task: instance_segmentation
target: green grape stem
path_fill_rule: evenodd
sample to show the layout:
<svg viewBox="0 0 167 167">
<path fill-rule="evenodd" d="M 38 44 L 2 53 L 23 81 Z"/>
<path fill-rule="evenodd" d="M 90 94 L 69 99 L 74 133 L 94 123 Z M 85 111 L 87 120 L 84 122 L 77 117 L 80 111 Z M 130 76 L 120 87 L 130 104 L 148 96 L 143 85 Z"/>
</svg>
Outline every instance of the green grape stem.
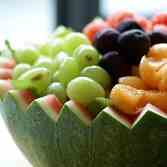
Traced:
<svg viewBox="0 0 167 167">
<path fill-rule="evenodd" d="M 11 52 L 13 57 L 15 58 L 15 51 L 12 47 L 10 42 L 8 41 L 10 40 L 5 40 L 5 45 L 10 52 Z"/>
</svg>

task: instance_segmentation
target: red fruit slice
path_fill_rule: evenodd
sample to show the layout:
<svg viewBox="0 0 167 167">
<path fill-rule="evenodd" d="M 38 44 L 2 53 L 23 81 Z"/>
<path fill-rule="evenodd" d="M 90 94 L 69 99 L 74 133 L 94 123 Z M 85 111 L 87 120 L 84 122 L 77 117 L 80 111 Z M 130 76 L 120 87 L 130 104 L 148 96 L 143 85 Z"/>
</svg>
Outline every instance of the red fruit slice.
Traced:
<svg viewBox="0 0 167 167">
<path fill-rule="evenodd" d="M 36 101 L 45 112 L 52 118 L 57 121 L 58 117 L 59 117 L 59 113 L 61 109 L 63 106 L 63 105 L 59 99 L 54 95 L 50 95 L 52 94 L 36 99 Z"/>
<path fill-rule="evenodd" d="M 137 23 L 147 32 L 152 31 L 153 27 L 152 22 L 144 17 L 140 16 L 137 16 L 134 18 Z"/>
<path fill-rule="evenodd" d="M 159 14 L 154 16 L 152 20 L 153 25 L 161 24 L 166 25 L 167 25 L 167 13 L 161 13 Z"/>
<path fill-rule="evenodd" d="M 83 30 L 83 31 L 87 37 L 88 37 L 91 42 L 93 42 L 95 37 L 96 33 L 99 32 L 104 29 L 109 27 L 109 26 L 106 22 L 101 19 L 96 19 L 87 25 L 86 26 Z"/>
<path fill-rule="evenodd" d="M 90 126 L 93 119 L 93 117 L 89 111 L 82 105 L 74 101 L 71 100 L 67 102 L 64 104 L 68 106 L 68 108 L 70 108 L 72 112 L 76 114 L 85 124 L 89 126 L 89 124 Z"/>
<path fill-rule="evenodd" d="M 28 90 L 26 90 L 18 92 L 20 93 L 20 96 L 27 105 L 29 105 L 35 98 L 35 97 L 32 93 L 32 92 Z"/>
<path fill-rule="evenodd" d="M 142 110 L 142 108 L 140 109 L 136 112 L 134 113 L 136 114 L 131 115 L 117 111 L 119 115 L 125 119 L 131 124 L 133 124 L 140 114 Z"/>
<path fill-rule="evenodd" d="M 0 68 L 0 79 L 5 79 L 3 80 L 12 79 L 12 72 L 13 70 L 12 69 L 4 68 Z"/>
<path fill-rule="evenodd" d="M 129 128 L 131 128 L 135 127 L 136 124 L 143 118 L 146 113 L 150 111 L 155 113 L 163 117 L 167 118 L 166 112 L 165 114 L 162 110 L 161 110 L 155 106 L 151 104 L 147 103 L 144 107 L 139 110 L 141 111 L 136 112 L 136 115 L 127 115 L 118 111 L 111 107 L 109 109 L 109 107 L 105 109 L 104 108 L 104 112 L 108 113 L 110 115 L 118 121 L 121 122 L 121 123 Z"/>
<path fill-rule="evenodd" d="M 102 111 L 106 113 L 119 122 L 123 125 L 129 128 L 132 126 L 133 122 L 130 121 L 129 118 L 126 117 L 118 112 L 117 113 L 117 109 L 116 111 L 115 109 L 111 107 L 108 107 L 106 108 Z"/>
<path fill-rule="evenodd" d="M 115 28 L 122 22 L 127 20 L 131 20 L 134 19 L 134 13 L 133 13 L 129 11 L 119 11 L 113 14 L 107 18 L 107 22 L 109 25 L 110 26 L 113 28 Z"/>
<path fill-rule="evenodd" d="M 13 69 L 15 67 L 16 63 L 16 61 L 12 58 L 4 57 L 0 57 L 0 68 L 6 68 Z"/>
<path fill-rule="evenodd" d="M 13 89 L 13 88 L 12 84 L 10 80 L 0 80 L 0 97 L 3 97 L 9 90 Z"/>
<path fill-rule="evenodd" d="M 36 98 L 32 93 L 31 91 L 27 90 L 22 91 L 14 90 L 10 90 L 9 93 L 13 96 L 16 101 L 18 105 L 21 109 L 23 111 L 27 111 L 27 108 L 32 101 Z"/>
<path fill-rule="evenodd" d="M 54 95 L 48 95 L 42 98 L 42 99 L 44 103 L 42 104 L 45 105 L 46 105 L 50 107 L 50 109 L 52 109 L 55 113 L 59 113 L 59 112 L 63 105 L 58 98 Z"/>
</svg>

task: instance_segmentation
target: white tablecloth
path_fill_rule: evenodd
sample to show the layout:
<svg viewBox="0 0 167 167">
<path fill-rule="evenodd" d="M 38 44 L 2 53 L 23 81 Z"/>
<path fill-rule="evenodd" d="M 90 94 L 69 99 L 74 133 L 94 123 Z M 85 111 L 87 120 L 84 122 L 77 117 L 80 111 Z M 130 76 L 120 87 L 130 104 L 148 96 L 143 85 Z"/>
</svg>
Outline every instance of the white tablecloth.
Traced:
<svg viewBox="0 0 167 167">
<path fill-rule="evenodd" d="M 15 144 L 12 139 L 8 132 L 6 127 L 0 115 L 0 166 L 3 167 L 31 167 L 31 166 L 24 157 L 21 152 L 20 152 Z"/>
</svg>

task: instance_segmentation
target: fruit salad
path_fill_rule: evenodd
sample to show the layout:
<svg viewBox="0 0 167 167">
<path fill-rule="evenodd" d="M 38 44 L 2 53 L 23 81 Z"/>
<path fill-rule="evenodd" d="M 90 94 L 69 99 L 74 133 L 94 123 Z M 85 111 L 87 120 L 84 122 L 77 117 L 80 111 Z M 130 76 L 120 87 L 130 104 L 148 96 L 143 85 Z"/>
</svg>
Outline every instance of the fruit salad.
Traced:
<svg viewBox="0 0 167 167">
<path fill-rule="evenodd" d="M 105 20 L 97 18 L 90 23 L 83 29 L 83 33 L 76 32 L 69 28 L 63 26 L 59 26 L 54 33 L 50 35 L 47 41 L 30 47 L 18 49 L 12 47 L 9 41 L 5 41 L 6 49 L 1 52 L 0 65 L 1 97 L 8 91 L 12 89 L 22 92 L 28 92 L 31 98 L 28 101 L 30 102 L 39 97 L 50 95 L 54 95 L 62 106 L 66 102 L 71 100 L 81 105 L 92 113 L 95 117 L 101 109 L 110 106 L 115 108 L 120 112 L 131 115 L 139 114 L 139 112 L 146 104 L 151 103 L 166 112 L 167 108 L 165 101 L 167 94 L 166 78 L 167 60 L 167 26 L 165 21 L 166 15 L 162 14 L 154 16 L 152 20 L 149 20 L 144 17 L 140 16 L 128 11 L 120 11 L 110 16 Z"/>
<path fill-rule="evenodd" d="M 163 166 L 166 165 L 166 158 L 163 154 L 167 139 L 166 129 L 167 123 L 167 39 L 167 14 L 156 14 L 151 20 L 128 11 L 120 11 L 110 16 L 105 20 L 101 18 L 96 18 L 83 29 L 83 32 L 77 32 L 65 26 L 60 26 L 48 37 L 47 41 L 23 48 L 13 48 L 12 44 L 7 40 L 5 41 L 6 49 L 0 51 L 0 95 L 3 115 L 7 125 L 13 137 L 20 148 L 35 167 L 51 167 L 55 166 L 84 167 L 89 164 L 90 167 L 94 166 L 101 167 L 123 167 L 127 166 L 132 167 L 140 167 L 145 165 L 151 167 Z"/>
<path fill-rule="evenodd" d="M 102 67 L 98 65 L 100 63 L 102 56 L 98 51 L 91 43 L 87 37 L 87 36 L 82 33 L 76 32 L 68 28 L 63 26 L 59 26 L 54 33 L 49 36 L 47 41 L 39 44 L 35 44 L 32 46 L 24 48 L 13 48 L 11 43 L 7 40 L 5 41 L 6 49 L 1 51 L 0 64 L 1 68 L 0 68 L 1 93 L 1 99 L 10 90 L 16 90 L 20 92 L 19 95 L 21 99 L 25 96 L 28 96 L 28 104 L 26 99 L 27 106 L 35 99 L 45 96 L 50 95 L 54 95 L 61 107 L 58 107 L 59 111 L 64 103 L 71 100 L 86 108 L 90 108 L 91 111 L 95 109 L 94 102 L 98 101 L 97 102 L 100 107 L 99 111 L 103 108 L 107 106 L 109 99 L 109 92 L 112 86 L 112 81 L 111 77 L 107 71 Z M 8 55 L 3 54 L 8 51 Z M 93 111 L 92 115 L 95 115 Z M 22 97 L 22 93 L 24 94 Z"/>
<path fill-rule="evenodd" d="M 107 71 L 110 75 L 112 79 L 113 87 L 110 94 L 110 106 L 114 107 L 117 111 L 126 114 L 136 116 L 141 112 L 143 107 L 149 103 L 154 105 L 166 113 L 167 108 L 166 107 L 166 81 L 165 77 L 167 57 L 167 23 L 165 20 L 167 16 L 165 13 L 155 15 L 151 20 L 147 19 L 143 17 L 128 11 L 120 11 L 110 16 L 105 20 L 101 21 L 101 24 L 105 25 L 107 24 L 109 26 L 94 32 L 94 37 L 90 37 L 89 32 L 95 29 L 97 22 L 93 21 L 86 26 L 83 31 L 91 41 L 95 48 L 103 55 L 99 63 L 99 65 Z"/>
</svg>

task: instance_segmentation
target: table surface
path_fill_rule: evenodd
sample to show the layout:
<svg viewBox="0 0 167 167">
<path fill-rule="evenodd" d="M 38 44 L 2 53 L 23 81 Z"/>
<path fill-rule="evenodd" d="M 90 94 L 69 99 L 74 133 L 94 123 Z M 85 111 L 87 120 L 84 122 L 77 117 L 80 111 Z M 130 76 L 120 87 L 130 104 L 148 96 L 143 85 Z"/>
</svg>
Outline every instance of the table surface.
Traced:
<svg viewBox="0 0 167 167">
<path fill-rule="evenodd" d="M 27 161 L 20 151 L 19 150 L 12 139 L 2 119 L 0 115 L 0 166 L 7 167 L 32 167 Z"/>
</svg>

